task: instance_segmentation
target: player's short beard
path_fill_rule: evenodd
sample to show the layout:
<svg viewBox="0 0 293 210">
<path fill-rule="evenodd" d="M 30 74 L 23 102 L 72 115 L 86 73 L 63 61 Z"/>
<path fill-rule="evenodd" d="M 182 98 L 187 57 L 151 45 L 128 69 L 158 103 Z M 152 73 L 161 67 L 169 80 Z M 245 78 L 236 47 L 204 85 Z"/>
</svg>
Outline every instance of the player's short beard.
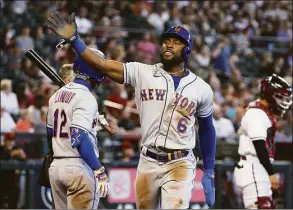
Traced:
<svg viewBox="0 0 293 210">
<path fill-rule="evenodd" d="M 176 56 L 176 55 L 170 60 L 165 60 L 163 56 L 163 54 L 160 54 L 161 61 L 164 66 L 164 70 L 168 71 L 168 69 L 172 68 L 172 67 L 180 65 L 183 61 L 181 57 L 180 56 Z"/>
</svg>

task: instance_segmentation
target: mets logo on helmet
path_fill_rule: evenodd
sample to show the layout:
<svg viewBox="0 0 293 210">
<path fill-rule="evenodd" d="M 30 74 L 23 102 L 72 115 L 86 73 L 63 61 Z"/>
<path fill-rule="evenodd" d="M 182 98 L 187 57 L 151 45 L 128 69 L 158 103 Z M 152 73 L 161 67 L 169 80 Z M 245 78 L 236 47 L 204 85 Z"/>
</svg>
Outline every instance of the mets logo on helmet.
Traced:
<svg viewBox="0 0 293 210">
<path fill-rule="evenodd" d="M 180 32 L 181 28 L 182 27 L 178 26 L 175 28 L 175 32 L 178 33 Z"/>
</svg>

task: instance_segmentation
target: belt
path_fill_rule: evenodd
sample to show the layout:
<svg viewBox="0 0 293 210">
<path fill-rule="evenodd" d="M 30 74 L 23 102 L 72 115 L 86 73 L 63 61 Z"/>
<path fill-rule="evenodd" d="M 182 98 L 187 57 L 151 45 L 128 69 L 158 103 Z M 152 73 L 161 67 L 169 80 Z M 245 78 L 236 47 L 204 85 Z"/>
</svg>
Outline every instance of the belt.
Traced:
<svg viewBox="0 0 293 210">
<path fill-rule="evenodd" d="M 158 154 L 151 151 L 147 149 L 146 151 L 146 155 L 151 158 L 157 160 L 159 162 L 167 162 L 173 160 L 180 159 L 178 158 L 186 157 L 189 153 L 189 151 L 187 150 L 179 150 L 175 151 L 172 153 L 162 154 Z"/>
<path fill-rule="evenodd" d="M 63 156 L 55 156 L 52 158 L 57 159 L 73 158 L 80 158 L 82 157 L 77 157 Z"/>
<path fill-rule="evenodd" d="M 235 167 L 239 169 L 243 168 L 243 165 L 240 165 L 237 163 L 236 162 Z M 243 160 L 247 160 L 246 156 L 241 156 L 240 159 Z"/>
</svg>

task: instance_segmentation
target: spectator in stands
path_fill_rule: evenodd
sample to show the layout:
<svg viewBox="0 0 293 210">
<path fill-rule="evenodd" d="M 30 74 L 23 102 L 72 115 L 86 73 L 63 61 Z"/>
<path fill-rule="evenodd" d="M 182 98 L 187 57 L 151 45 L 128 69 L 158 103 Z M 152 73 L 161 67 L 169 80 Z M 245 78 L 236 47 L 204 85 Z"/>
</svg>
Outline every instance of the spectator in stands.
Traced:
<svg viewBox="0 0 293 210">
<path fill-rule="evenodd" d="M 203 45 L 202 44 L 200 48 L 197 52 L 196 50 L 195 56 L 195 60 L 196 59 L 200 67 L 208 67 L 210 63 L 210 51 L 208 47 L 209 46 Z"/>
<path fill-rule="evenodd" d="M 6 171 L 1 171 L 0 176 L 0 207 L 1 209 L 6 208 L 13 209 L 17 209 L 18 207 L 19 191 L 20 191 L 19 186 L 19 177 L 15 170 L 4 170 Z M 4 144 L 0 146 L 0 160 L 11 160 L 13 159 L 22 160 L 26 159 L 26 155 L 24 151 L 20 148 L 15 145 L 15 141 L 16 137 L 14 133 L 9 132 L 4 134 Z"/>
<path fill-rule="evenodd" d="M 29 26 L 25 25 L 26 26 L 23 26 L 21 35 L 17 37 L 17 44 L 23 53 L 24 52 L 25 52 L 30 49 L 34 49 L 34 41 L 30 35 L 30 30 Z"/>
<path fill-rule="evenodd" d="M 141 1 L 133 1 L 133 3 L 128 4 L 124 12 L 125 13 L 124 22 L 124 27 L 134 29 L 142 29 L 140 28 L 146 29 L 150 28 L 148 23 L 146 19 L 147 18 L 142 15 L 142 13 L 145 2 Z M 131 33 L 130 33 L 128 37 L 127 36 L 128 40 L 133 40 L 131 39 L 139 40 L 141 37 L 141 33 L 135 32 Z"/>
<path fill-rule="evenodd" d="M 131 143 L 128 141 L 124 141 L 124 142 L 121 147 L 123 155 L 121 159 L 121 161 L 125 162 L 129 162 L 129 161 L 133 160 L 134 156 L 135 155 L 134 150 Z"/>
<path fill-rule="evenodd" d="M 22 109 L 20 112 L 20 119 L 17 121 L 15 129 L 18 132 L 34 132 L 34 129 L 32 124 L 28 117 L 28 113 L 27 109 Z"/>
<path fill-rule="evenodd" d="M 292 114 L 292 110 L 289 110 L 286 114 L 283 120 L 279 121 L 278 122 L 277 127 L 276 140 L 274 141 L 278 142 L 282 142 L 293 143 L 292 136 L 292 120 L 293 122 Z"/>
<path fill-rule="evenodd" d="M 153 12 L 148 16 L 147 20 L 149 24 L 153 26 L 156 30 L 156 34 L 159 35 L 164 32 L 164 25 L 167 20 L 168 22 L 169 17 L 169 13 L 167 9 L 166 3 L 164 2 L 155 2 L 153 6 Z"/>
<path fill-rule="evenodd" d="M 239 127 L 240 127 L 242 118 L 245 112 L 245 109 L 242 107 L 236 107 L 235 112 L 235 118 L 233 122 L 233 124 L 235 131 L 238 131 Z"/>
<path fill-rule="evenodd" d="M 43 27 L 39 26 L 36 30 L 35 35 L 35 50 L 41 55 L 39 56 L 45 57 L 45 58 L 49 56 L 51 52 L 50 49 L 50 47 L 46 45 L 46 36 L 45 36 Z"/>
<path fill-rule="evenodd" d="M 170 17 L 169 20 L 166 21 L 164 25 L 164 31 L 165 31 L 171 27 L 175 25 L 182 25 L 182 23 L 180 19 L 180 11 L 177 5 L 175 3 L 172 8 L 170 13 Z"/>
<path fill-rule="evenodd" d="M 143 40 L 139 41 L 137 45 L 137 51 L 138 49 L 137 56 L 137 61 L 140 62 L 148 64 L 153 64 L 155 60 L 155 58 L 157 47 L 154 42 L 151 41 L 152 37 L 152 34 L 147 32 L 143 36 Z"/>
<path fill-rule="evenodd" d="M 91 20 L 90 20 L 87 18 L 88 14 L 88 10 L 85 6 L 81 6 L 79 10 L 78 16 L 76 16 L 75 20 L 78 28 L 78 32 L 83 35 L 88 34 L 91 32 L 93 26 Z"/>
<path fill-rule="evenodd" d="M 1 101 L 1 123 L 0 130 L 1 128 L 1 133 L 6 132 L 10 132 L 14 130 L 15 128 L 15 123 L 13 119 L 8 112 L 7 113 L 3 107 L 3 105 Z"/>
<path fill-rule="evenodd" d="M 13 40 L 9 49 L 8 54 L 8 67 L 7 71 L 4 71 L 4 75 L 8 78 L 11 79 L 15 79 L 20 72 L 21 61 L 23 57 L 23 53 L 21 51 L 19 47 L 15 42 L 15 40 Z"/>
<path fill-rule="evenodd" d="M 19 114 L 19 106 L 17 97 L 15 93 L 13 92 L 12 91 L 12 81 L 10 80 L 5 79 L 1 80 L 1 106 L 3 103 L 3 108 L 16 120 Z"/>
<path fill-rule="evenodd" d="M 229 40 L 225 37 L 221 37 L 218 42 L 216 47 L 212 52 L 212 57 L 214 58 L 215 62 L 215 69 L 220 70 L 220 72 L 224 75 L 228 77 L 230 77 L 231 71 L 231 69 L 229 65 L 229 59 L 231 54 L 231 50 L 228 44 Z"/>
<path fill-rule="evenodd" d="M 25 109 L 32 104 L 33 104 L 34 98 L 34 96 L 31 90 L 27 81 L 22 80 L 15 84 L 15 92 L 17 96 L 19 104 L 20 109 Z"/>
<path fill-rule="evenodd" d="M 40 120 L 35 126 L 35 132 L 37 133 L 41 133 L 45 134 L 47 132 L 46 129 L 46 121 L 48 108 L 46 107 L 42 107 L 41 110 L 41 115 Z"/>
<path fill-rule="evenodd" d="M 36 95 L 34 104 L 28 107 L 28 116 L 30 121 L 32 122 L 34 126 L 40 122 L 41 120 L 41 109 L 44 105 L 45 99 L 43 95 L 37 94 L 39 95 Z"/>
<path fill-rule="evenodd" d="M 216 103 L 221 104 L 222 104 L 226 101 L 225 100 L 222 94 L 221 89 L 221 83 L 219 79 L 216 75 L 215 72 L 210 72 L 209 83 L 210 84 L 212 89 L 214 93 L 214 96 Z"/>
<path fill-rule="evenodd" d="M 214 107 L 213 118 L 214 116 L 213 121 L 215 126 L 216 134 L 217 139 L 222 140 L 226 140 L 227 142 L 231 138 L 235 136 L 235 131 L 234 127 L 232 123 L 229 119 L 223 117 L 222 109 L 220 105 L 215 104 Z"/>
</svg>

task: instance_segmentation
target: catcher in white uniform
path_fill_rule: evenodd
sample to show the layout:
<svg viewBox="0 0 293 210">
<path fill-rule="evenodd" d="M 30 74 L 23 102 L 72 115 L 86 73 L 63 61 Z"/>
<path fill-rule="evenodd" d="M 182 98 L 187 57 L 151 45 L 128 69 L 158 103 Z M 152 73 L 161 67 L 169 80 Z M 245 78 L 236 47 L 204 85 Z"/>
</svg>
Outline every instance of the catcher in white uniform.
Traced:
<svg viewBox="0 0 293 210">
<path fill-rule="evenodd" d="M 52 146 L 54 155 L 54 159 L 49 168 L 49 174 L 55 209 L 62 209 L 67 208 L 72 209 L 92 209 L 97 208 L 99 197 L 105 197 L 109 191 L 109 182 L 99 158 L 96 135 L 96 127 L 98 116 L 98 107 L 97 102 L 91 92 L 92 88 L 94 88 L 104 80 L 103 76 L 94 71 L 84 62 L 80 56 L 76 56 L 73 67 L 76 77 L 74 80 L 58 90 L 49 100 L 49 107 L 47 119 L 47 128 L 48 134 L 52 139 Z M 99 56 L 104 56 L 99 50 L 94 52 Z"/>
<path fill-rule="evenodd" d="M 279 187 L 279 181 L 274 171 L 271 163 L 274 161 L 275 151 L 274 139 L 276 131 L 276 125 L 277 119 L 282 117 L 284 113 L 288 110 L 292 103 L 292 87 L 282 78 L 275 74 L 263 80 L 261 84 L 261 96 L 259 100 L 250 104 L 241 122 L 241 126 L 239 130 L 240 138 L 238 151 L 241 157 L 241 159 L 235 168 L 234 175 L 235 182 L 242 191 L 243 199 L 245 208 L 271 209 L 275 207 L 272 197 L 272 192 L 271 188 L 276 189 Z"/>
<path fill-rule="evenodd" d="M 205 191 L 207 204 L 213 207 L 215 199 L 214 176 L 215 148 L 216 148 L 215 131 L 212 118 L 213 102 L 213 92 L 207 83 L 184 67 L 184 62 L 187 62 L 192 49 L 192 36 L 186 29 L 180 26 L 173 26 L 161 35 L 162 52 L 161 57 L 162 63 L 150 65 L 135 62 L 123 63 L 111 60 L 101 59 L 79 39 L 73 13 L 71 17 L 61 15 L 55 11 L 48 20 L 48 27 L 64 39 L 63 43 L 69 42 L 78 54 L 97 71 L 120 83 L 127 83 L 132 85 L 135 89 L 137 107 L 139 112 L 142 131 L 141 155 L 137 171 L 136 190 L 136 198 L 137 208 L 155 208 L 160 207 L 165 209 L 182 208 L 188 208 L 191 197 L 195 175 L 196 163 L 192 150 L 195 146 L 195 132 L 194 125 L 197 118 L 199 126 L 200 147 L 204 164 L 204 175 L 202 179 L 202 183 Z"/>
</svg>

